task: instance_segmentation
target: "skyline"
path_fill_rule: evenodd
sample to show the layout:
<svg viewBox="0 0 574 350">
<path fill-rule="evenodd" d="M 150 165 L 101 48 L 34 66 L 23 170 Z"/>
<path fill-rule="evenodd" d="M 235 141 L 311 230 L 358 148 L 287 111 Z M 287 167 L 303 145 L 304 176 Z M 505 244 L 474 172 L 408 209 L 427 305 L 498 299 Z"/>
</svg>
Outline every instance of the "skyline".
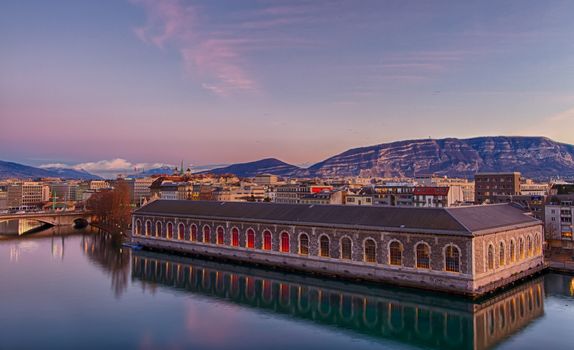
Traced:
<svg viewBox="0 0 574 350">
<path fill-rule="evenodd" d="M 330 173 L 336 169 L 341 171 L 348 166 L 346 176 L 356 175 L 357 165 L 360 169 L 380 172 L 382 168 L 397 170 L 402 169 L 406 171 L 412 167 L 424 171 L 423 168 L 433 168 L 433 172 L 446 170 L 449 160 L 454 172 L 448 176 L 465 177 L 470 174 L 457 173 L 455 169 L 461 170 L 462 163 L 466 162 L 466 166 L 473 168 L 475 172 L 481 171 L 481 167 L 475 168 L 478 163 L 485 165 L 490 169 L 485 171 L 516 171 L 528 173 L 533 176 L 559 176 L 571 172 L 567 164 L 571 164 L 574 145 L 560 143 L 544 137 L 514 136 L 488 136 L 466 139 L 451 138 L 407 140 L 353 148 L 311 164 L 291 164 L 283 162 L 275 157 L 263 159 L 254 159 L 248 162 L 236 163 L 191 164 L 182 159 L 179 164 L 155 163 L 133 163 L 121 158 L 92 162 L 74 164 L 52 163 L 38 166 L 46 170 L 57 169 L 70 169 L 86 172 L 107 178 L 112 178 L 116 176 L 141 174 L 145 171 L 155 170 L 169 171 L 190 169 L 193 174 L 213 170 L 231 173 L 238 171 L 257 172 L 260 168 L 264 173 L 270 167 L 280 164 L 301 170 L 324 171 L 323 167 L 335 167 L 325 171 Z M 227 169 L 227 167 L 244 166 L 236 169 Z M 567 167 L 559 170 L 555 167 L 559 165 Z M 281 172 L 290 172 L 289 168 L 284 168 Z M 245 178 L 250 176 L 242 173 Z M 405 155 L 404 150 L 409 150 Z"/>
<path fill-rule="evenodd" d="M 0 3 L 0 115 L 4 126 L 0 146 L 4 151 L 2 159 L 33 165 L 52 163 L 76 164 L 125 159 L 131 164 L 178 163 L 182 158 L 192 164 L 228 164 L 275 157 L 292 164 L 310 164 L 347 149 L 405 139 L 454 137 L 461 138 L 486 135 L 542 135 L 564 143 L 574 143 L 574 136 L 568 133 L 574 126 L 574 43 L 569 39 L 574 27 L 569 14 L 574 12 L 574 3 L 567 1 L 515 1 L 468 4 L 449 1 L 430 3 L 383 1 L 319 1 L 181 1 L 122 0 L 102 2 L 78 1 L 21 1 Z"/>
</svg>

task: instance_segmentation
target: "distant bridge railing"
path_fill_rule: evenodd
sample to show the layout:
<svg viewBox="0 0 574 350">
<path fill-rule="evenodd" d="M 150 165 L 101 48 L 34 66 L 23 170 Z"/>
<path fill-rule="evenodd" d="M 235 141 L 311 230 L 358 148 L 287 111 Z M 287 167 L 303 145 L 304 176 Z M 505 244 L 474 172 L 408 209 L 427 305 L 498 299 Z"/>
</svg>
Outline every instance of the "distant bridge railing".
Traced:
<svg viewBox="0 0 574 350">
<path fill-rule="evenodd" d="M 74 225 L 79 219 L 87 221 L 89 224 L 93 219 L 93 213 L 89 211 L 62 211 L 58 212 L 43 212 L 12 214 L 0 214 L 0 222 L 15 220 L 21 220 L 26 219 L 41 222 L 55 226 L 59 226 Z"/>
</svg>

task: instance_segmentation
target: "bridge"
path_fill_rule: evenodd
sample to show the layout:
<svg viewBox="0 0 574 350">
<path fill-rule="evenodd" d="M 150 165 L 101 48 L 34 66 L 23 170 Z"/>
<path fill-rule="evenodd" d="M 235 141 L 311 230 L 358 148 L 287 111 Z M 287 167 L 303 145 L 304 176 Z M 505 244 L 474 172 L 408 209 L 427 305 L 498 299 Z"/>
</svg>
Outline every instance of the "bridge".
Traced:
<svg viewBox="0 0 574 350">
<path fill-rule="evenodd" d="M 93 219 L 93 215 L 91 212 L 83 211 L 63 211 L 59 212 L 41 212 L 35 213 L 13 214 L 0 214 L 0 223 L 2 222 L 14 220 L 32 220 L 47 224 L 54 226 L 70 226 L 82 223 L 90 223 Z"/>
</svg>

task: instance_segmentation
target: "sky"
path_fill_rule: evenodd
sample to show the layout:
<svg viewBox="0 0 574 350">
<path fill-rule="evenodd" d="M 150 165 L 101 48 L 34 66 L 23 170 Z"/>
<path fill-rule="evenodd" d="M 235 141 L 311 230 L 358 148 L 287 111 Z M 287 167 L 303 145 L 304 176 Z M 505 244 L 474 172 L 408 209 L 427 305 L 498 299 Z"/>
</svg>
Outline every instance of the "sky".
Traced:
<svg viewBox="0 0 574 350">
<path fill-rule="evenodd" d="M 223 164 L 275 157 L 293 164 L 311 164 L 351 148 L 405 139 L 502 135 L 543 135 L 568 144 L 574 141 L 574 1 L 538 0 L 501 1 L 315 0 L 4 0 L 0 2 L 0 158 L 32 165 L 63 164 L 90 169 L 124 167 L 151 167 L 160 164 Z"/>
</svg>

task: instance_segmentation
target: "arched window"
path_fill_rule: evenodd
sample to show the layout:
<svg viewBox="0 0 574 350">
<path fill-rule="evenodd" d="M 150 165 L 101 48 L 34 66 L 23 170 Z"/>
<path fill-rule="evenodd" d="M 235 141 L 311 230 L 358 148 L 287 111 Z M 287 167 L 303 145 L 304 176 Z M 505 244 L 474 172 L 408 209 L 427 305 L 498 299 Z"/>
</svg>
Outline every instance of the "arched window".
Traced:
<svg viewBox="0 0 574 350">
<path fill-rule="evenodd" d="M 289 253 L 290 251 L 290 247 L 289 234 L 286 232 L 282 232 L 281 235 L 281 252 Z"/>
<path fill-rule="evenodd" d="M 513 263 L 516 261 L 515 245 L 514 240 L 511 240 L 510 243 L 510 262 Z"/>
<path fill-rule="evenodd" d="M 146 225 L 145 234 L 146 236 L 150 236 L 151 234 L 151 229 L 152 225 L 150 220 L 146 221 Z"/>
<path fill-rule="evenodd" d="M 421 268 L 430 269 L 430 248 L 427 244 L 423 243 L 418 243 L 415 248 L 416 252 L 416 266 L 417 268 Z"/>
<path fill-rule="evenodd" d="M 235 226 L 232 230 L 232 246 L 239 246 L 239 231 Z"/>
<path fill-rule="evenodd" d="M 135 234 L 137 235 L 141 235 L 142 225 L 140 220 L 139 219 L 137 220 L 136 221 Z"/>
<path fill-rule="evenodd" d="M 494 261 L 494 247 L 491 243 L 488 247 L 487 256 L 487 265 L 489 270 L 493 270 L 495 266 Z"/>
<path fill-rule="evenodd" d="M 183 223 L 179 223 L 178 228 L 178 239 L 180 240 L 184 240 L 185 238 L 185 225 Z"/>
<path fill-rule="evenodd" d="M 190 239 L 193 241 L 197 241 L 198 240 L 197 233 L 197 225 L 193 224 L 191 226 L 191 235 Z"/>
<path fill-rule="evenodd" d="M 309 239 L 307 234 L 303 233 L 299 235 L 299 254 L 304 255 L 308 255 L 309 253 Z"/>
<path fill-rule="evenodd" d="M 156 221 L 155 235 L 156 237 L 160 237 L 161 236 L 162 228 L 162 223 L 158 221 L 157 223 Z"/>
<path fill-rule="evenodd" d="M 203 228 L 203 242 L 206 243 L 211 243 L 210 231 L 210 227 L 206 225 Z"/>
<path fill-rule="evenodd" d="M 520 260 L 524 258 L 524 242 L 522 237 L 520 237 L 519 240 L 519 245 L 518 250 L 519 248 L 518 254 L 519 252 L 519 256 L 518 256 Z"/>
<path fill-rule="evenodd" d="M 254 248 L 255 244 L 255 233 L 253 229 L 248 229 L 247 232 L 247 240 L 246 247 L 249 248 Z"/>
<path fill-rule="evenodd" d="M 219 226 L 217 229 L 217 244 L 222 245 L 220 244 L 224 244 L 224 231 L 223 227 Z"/>
<path fill-rule="evenodd" d="M 452 245 L 448 245 L 445 250 L 445 270 L 451 272 L 460 272 L 460 251 L 457 246 Z"/>
<path fill-rule="evenodd" d="M 364 243 L 364 258 L 365 262 L 376 263 L 376 242 L 372 239 L 368 238 Z"/>
<path fill-rule="evenodd" d="M 266 229 L 263 233 L 263 249 L 266 250 L 271 250 L 272 248 L 272 241 L 271 232 L 267 230 Z"/>
<path fill-rule="evenodd" d="M 167 235 L 167 239 L 172 239 L 173 237 L 173 224 L 170 222 L 168 222 L 167 227 L 167 232 L 166 237 Z"/>
<path fill-rule="evenodd" d="M 324 235 L 320 237 L 320 256 L 323 257 L 330 257 L 330 241 L 328 237 Z"/>
<path fill-rule="evenodd" d="M 533 252 L 532 240 L 530 236 L 527 236 L 527 255 L 528 257 L 532 256 Z"/>
<path fill-rule="evenodd" d="M 538 255 L 540 254 L 542 245 L 540 241 L 540 237 L 538 233 L 535 236 L 534 240 L 535 254 Z"/>
<path fill-rule="evenodd" d="M 352 242 L 350 238 L 348 237 L 343 237 L 341 240 L 341 257 L 342 259 L 351 260 L 352 258 Z"/>
<path fill-rule="evenodd" d="M 402 256 L 403 248 L 401 243 L 397 241 L 394 241 L 390 243 L 389 248 L 389 263 L 390 265 L 401 266 L 402 264 Z"/>
<path fill-rule="evenodd" d="M 505 259 L 505 249 L 504 242 L 500 242 L 499 247 L 499 264 L 500 266 L 504 266 L 506 262 Z"/>
</svg>

